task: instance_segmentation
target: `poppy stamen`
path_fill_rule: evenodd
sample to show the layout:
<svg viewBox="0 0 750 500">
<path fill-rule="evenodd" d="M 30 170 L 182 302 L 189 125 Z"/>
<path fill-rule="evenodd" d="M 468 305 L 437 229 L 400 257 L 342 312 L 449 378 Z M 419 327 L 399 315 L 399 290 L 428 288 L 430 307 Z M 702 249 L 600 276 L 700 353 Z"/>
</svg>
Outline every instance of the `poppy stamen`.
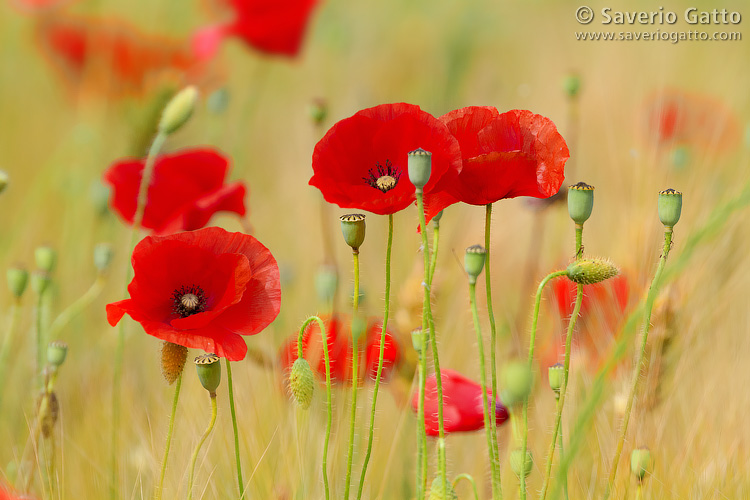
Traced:
<svg viewBox="0 0 750 500">
<path fill-rule="evenodd" d="M 386 160 L 385 168 L 380 163 L 376 163 L 376 167 L 368 171 L 369 177 L 363 177 L 363 180 L 370 186 L 379 190 L 384 193 L 396 187 L 401 176 L 401 172 L 397 168 L 393 166 L 390 160 Z"/>
<path fill-rule="evenodd" d="M 175 290 L 172 295 L 173 307 L 173 312 L 184 318 L 204 311 L 207 300 L 204 292 L 200 286 L 192 285 L 187 287 L 183 286 Z"/>
</svg>

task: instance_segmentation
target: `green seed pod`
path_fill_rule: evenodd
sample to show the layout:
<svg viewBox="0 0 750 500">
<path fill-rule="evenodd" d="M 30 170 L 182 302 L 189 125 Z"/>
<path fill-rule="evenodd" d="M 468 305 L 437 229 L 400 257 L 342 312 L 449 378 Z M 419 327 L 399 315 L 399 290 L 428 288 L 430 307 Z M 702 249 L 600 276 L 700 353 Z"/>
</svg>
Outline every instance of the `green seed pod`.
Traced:
<svg viewBox="0 0 750 500">
<path fill-rule="evenodd" d="M 216 355 L 212 353 L 208 353 L 199 356 L 194 359 L 198 376 L 201 383 L 208 392 L 213 395 L 220 384 L 221 376 L 221 369 L 220 358 Z"/>
<path fill-rule="evenodd" d="M 517 477 L 528 477 L 533 469 L 533 457 L 531 451 L 527 449 L 525 459 L 523 457 L 522 449 L 516 449 L 511 452 L 510 461 L 511 469 Z"/>
<path fill-rule="evenodd" d="M 417 328 L 411 332 L 411 336 L 413 348 L 419 354 L 421 354 L 423 340 L 424 334 L 422 328 Z"/>
<path fill-rule="evenodd" d="M 466 249 L 464 263 L 465 270 L 469 277 L 469 283 L 472 284 L 476 283 L 476 279 L 481 273 L 485 264 L 486 256 L 486 249 L 480 245 L 472 245 Z"/>
<path fill-rule="evenodd" d="M 408 152 L 408 172 L 410 181 L 416 188 L 421 189 L 428 183 L 431 173 L 431 153 L 421 148 Z"/>
<path fill-rule="evenodd" d="M 433 223 L 436 227 L 439 226 L 439 223 L 443 215 L 444 210 L 442 210 L 432 218 L 432 221 Z"/>
<path fill-rule="evenodd" d="M 295 401 L 304 409 L 308 409 L 312 401 L 314 390 L 314 375 L 308 362 L 303 358 L 297 358 L 293 365 L 289 375 L 289 384 L 290 390 Z"/>
<path fill-rule="evenodd" d="M 548 377 L 550 388 L 555 392 L 559 394 L 563 384 L 564 378 L 564 366 L 558 362 L 557 364 L 553 365 L 548 368 Z"/>
<path fill-rule="evenodd" d="M 581 80 L 578 74 L 573 73 L 566 76 L 563 80 L 563 88 L 568 97 L 573 98 L 579 94 L 581 86 Z"/>
<path fill-rule="evenodd" d="M 194 86 L 189 86 L 176 93 L 167 104 L 162 113 L 158 128 L 160 133 L 167 134 L 172 134 L 182 127 L 188 120 L 193 113 L 198 96 L 198 89 Z"/>
<path fill-rule="evenodd" d="M 428 500 L 458 500 L 458 496 L 453 487 L 450 481 L 446 480 L 445 483 L 439 476 L 432 481 L 429 493 Z M 444 490 L 446 483 L 448 490 L 447 494 Z"/>
<path fill-rule="evenodd" d="M 351 331 L 353 342 L 355 346 L 364 335 L 366 331 L 367 327 L 367 320 L 363 316 L 359 315 L 355 315 L 351 321 Z"/>
<path fill-rule="evenodd" d="M 166 341 L 162 343 L 161 358 L 161 367 L 163 376 L 169 385 L 173 384 L 182 373 L 187 359 L 187 348 L 183 346 Z"/>
<path fill-rule="evenodd" d="M 593 209 L 594 197 L 594 187 L 582 182 L 580 182 L 569 187 L 567 200 L 570 218 L 577 224 L 583 224 L 591 215 Z"/>
<path fill-rule="evenodd" d="M 335 266 L 324 265 L 319 268 L 315 278 L 315 288 L 320 301 L 327 304 L 333 301 L 338 285 L 338 276 Z"/>
<path fill-rule="evenodd" d="M 48 288 L 51 283 L 51 278 L 47 272 L 39 271 L 35 271 L 31 276 L 31 285 L 36 294 L 39 295 L 43 294 Z"/>
<path fill-rule="evenodd" d="M 530 394 L 533 386 L 533 373 L 526 362 L 515 360 L 507 363 L 503 368 L 501 375 L 501 382 L 503 389 L 501 395 L 502 402 L 510 407 L 524 402 Z"/>
<path fill-rule="evenodd" d="M 658 205 L 658 211 L 659 219 L 665 227 L 673 227 L 679 220 L 681 215 L 682 199 L 682 193 L 673 189 L 667 189 L 659 192 Z"/>
<path fill-rule="evenodd" d="M 8 287 L 13 295 L 18 299 L 22 296 L 28 284 L 29 275 L 28 270 L 17 267 L 12 267 L 7 270 L 6 274 Z"/>
<path fill-rule="evenodd" d="M 111 245 L 107 243 L 100 243 L 95 246 L 94 251 L 94 262 L 95 266 L 100 273 L 104 273 L 108 269 L 113 257 L 113 249 Z"/>
<path fill-rule="evenodd" d="M 322 124 L 325 120 L 327 116 L 328 112 L 328 106 L 326 100 L 321 98 L 315 98 L 311 103 L 308 109 L 309 115 L 313 122 L 317 125 Z"/>
<path fill-rule="evenodd" d="M 363 214 L 347 214 L 340 217 L 342 233 L 345 241 L 357 254 L 365 238 L 365 232 L 366 226 L 365 222 L 366 216 Z"/>
<path fill-rule="evenodd" d="M 9 182 L 9 175 L 4 170 L 0 170 L 0 193 L 4 191 L 7 187 Z"/>
<path fill-rule="evenodd" d="M 55 250 L 49 246 L 36 247 L 34 254 L 36 264 L 39 269 L 48 273 L 50 273 L 54 270 L 57 258 L 57 254 Z"/>
<path fill-rule="evenodd" d="M 619 269 L 611 262 L 605 259 L 592 259 L 588 258 L 578 260 L 571 263 L 566 269 L 568 278 L 572 281 L 579 284 L 586 285 L 602 282 L 619 274 Z"/>
<path fill-rule="evenodd" d="M 213 92 L 208 96 L 206 104 L 209 111 L 215 114 L 221 114 L 226 111 L 229 103 L 230 97 L 229 91 L 226 87 L 222 87 Z"/>
<path fill-rule="evenodd" d="M 57 368 L 63 364 L 66 358 L 68 348 L 67 344 L 61 341 L 53 341 L 48 344 L 47 351 L 47 360 L 49 364 L 56 368 Z"/>
<path fill-rule="evenodd" d="M 653 457 L 649 449 L 645 447 L 632 450 L 631 457 L 631 471 L 640 482 L 645 478 L 646 474 L 650 474 L 653 472 L 654 462 Z"/>
</svg>

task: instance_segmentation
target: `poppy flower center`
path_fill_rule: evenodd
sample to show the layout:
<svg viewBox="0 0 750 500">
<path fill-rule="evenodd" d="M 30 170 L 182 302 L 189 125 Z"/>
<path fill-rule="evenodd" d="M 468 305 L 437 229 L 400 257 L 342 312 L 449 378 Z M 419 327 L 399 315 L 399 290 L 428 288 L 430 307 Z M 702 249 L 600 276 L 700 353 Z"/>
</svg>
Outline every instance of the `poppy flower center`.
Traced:
<svg viewBox="0 0 750 500">
<path fill-rule="evenodd" d="M 201 287 L 194 285 L 187 287 L 183 286 L 175 290 L 172 295 L 173 307 L 173 311 L 181 317 L 184 318 L 204 311 L 207 301 L 205 294 Z"/>
<path fill-rule="evenodd" d="M 386 160 L 385 168 L 379 163 L 377 163 L 375 168 L 371 168 L 368 172 L 368 177 L 363 177 L 363 180 L 370 186 L 379 190 L 380 190 L 383 194 L 396 187 L 401 176 L 401 172 L 397 168 L 393 166 L 390 160 Z"/>
</svg>

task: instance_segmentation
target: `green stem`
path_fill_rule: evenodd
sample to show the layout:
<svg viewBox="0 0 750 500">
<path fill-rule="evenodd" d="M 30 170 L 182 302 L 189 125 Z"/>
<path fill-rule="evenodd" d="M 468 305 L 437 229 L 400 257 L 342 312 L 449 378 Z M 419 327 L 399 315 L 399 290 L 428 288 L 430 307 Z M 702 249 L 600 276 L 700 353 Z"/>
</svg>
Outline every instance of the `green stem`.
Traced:
<svg viewBox="0 0 750 500">
<path fill-rule="evenodd" d="M 664 235 L 664 244 L 661 257 L 648 294 L 644 314 L 643 323 L 644 327 L 639 351 L 631 381 L 629 394 L 622 425 L 614 457 L 612 463 L 608 481 L 608 485 L 605 491 L 604 498 L 606 500 L 609 496 L 613 488 L 618 466 L 624 443 L 634 400 L 642 367 L 644 361 L 653 306 L 656 299 L 660 284 L 661 278 L 671 246 L 673 229 L 672 227 L 666 227 Z"/>
<path fill-rule="evenodd" d="M 14 298 L 11 308 L 10 315 L 10 321 L 5 334 L 0 352 L 0 415 L 2 412 L 2 403 L 3 397 L 6 392 L 5 382 L 6 380 L 6 372 L 9 365 L 8 358 L 13 348 L 15 333 L 20 315 L 20 300 Z"/>
<path fill-rule="evenodd" d="M 490 325 L 490 353 L 491 375 L 491 385 L 493 397 L 497 397 L 496 348 L 496 326 L 491 291 L 491 273 L 490 269 L 491 263 L 490 253 L 491 241 L 490 237 L 492 209 L 493 205 L 491 203 L 486 205 L 485 224 L 485 249 L 486 253 L 485 264 L 485 272 L 486 296 L 488 313 L 488 317 Z M 496 487 L 498 498 L 502 499 L 501 478 L 499 460 L 499 448 L 497 440 L 496 421 L 492 418 L 490 424 L 492 437 L 493 455 L 493 460 L 491 463 L 492 476 L 493 482 L 497 482 Z"/>
<path fill-rule="evenodd" d="M 378 394 L 384 360 L 385 341 L 390 307 L 390 281 L 391 259 L 393 232 L 393 215 L 389 213 L 389 223 L 385 267 L 385 306 L 380 339 L 378 366 L 375 381 L 371 411 L 370 420 L 368 443 L 359 484 L 357 499 L 360 500 L 362 496 L 365 478 L 366 473 L 371 455 L 374 435 L 374 427 Z M 437 225 L 435 229 L 437 236 Z"/>
<path fill-rule="evenodd" d="M 417 437 L 417 464 L 416 471 L 417 477 L 416 481 L 417 499 L 423 500 L 425 496 L 427 464 L 426 455 L 426 430 L 424 404 L 425 398 L 426 370 L 426 359 L 425 354 L 427 347 L 427 341 L 426 336 L 429 332 L 425 328 L 425 322 L 423 321 L 421 346 L 418 355 L 418 374 L 419 394 L 417 414 L 418 414 Z"/>
<path fill-rule="evenodd" d="M 463 473 L 456 476 L 453 483 L 454 490 L 459 480 L 463 479 L 467 481 L 471 484 L 474 494 L 474 499 L 479 500 L 478 492 L 475 480 L 470 474 Z"/>
<path fill-rule="evenodd" d="M 430 265 L 429 278 L 428 284 L 431 286 L 432 284 L 436 267 L 439 242 L 439 236 L 440 232 L 439 221 L 433 221 L 433 247 L 431 261 Z"/>
<path fill-rule="evenodd" d="M 216 393 L 210 393 L 210 399 L 212 412 L 210 421 L 208 426 L 201 438 L 194 451 L 191 460 L 188 481 L 188 494 L 187 496 L 188 500 L 192 500 L 193 483 L 195 467 L 200 450 L 203 445 L 213 430 L 216 420 L 218 411 L 216 397 Z"/>
<path fill-rule="evenodd" d="M 492 433 L 490 423 L 494 418 L 494 413 L 490 415 L 489 403 L 487 395 L 485 360 L 483 342 L 477 309 L 476 300 L 476 280 L 472 275 L 469 279 L 469 289 L 470 303 L 474 327 L 477 338 L 479 354 L 480 380 L 483 404 L 484 423 L 489 459 L 491 464 L 495 463 L 495 450 L 493 444 L 494 435 Z M 492 477 L 492 499 L 497 498 L 498 488 L 494 467 L 491 471 Z M 493 400 L 496 396 L 493 393 Z"/>
<path fill-rule="evenodd" d="M 583 225 L 581 224 L 575 224 L 576 244 L 576 260 L 582 258 L 584 248 L 582 243 L 582 239 Z"/>
<path fill-rule="evenodd" d="M 160 500 L 162 497 L 163 487 L 168 458 L 170 450 L 175 418 L 178 402 L 182 381 L 182 374 L 181 372 L 177 379 L 175 389 L 171 413 L 169 422 L 164 454 L 158 485 L 155 495 L 155 500 Z"/>
<path fill-rule="evenodd" d="M 352 332 L 352 401 L 350 415 L 350 421 L 349 442 L 347 454 L 347 464 L 345 484 L 344 498 L 348 500 L 351 482 L 351 472 L 352 468 L 356 418 L 357 400 L 359 381 L 359 368 L 358 364 L 359 352 L 359 336 L 360 332 Z M 359 249 L 353 250 L 354 274 L 353 314 L 355 319 L 358 313 L 360 281 L 359 278 Z"/>
<path fill-rule="evenodd" d="M 416 194 L 422 240 L 424 260 L 424 276 L 423 327 L 426 319 L 430 335 L 438 400 L 438 465 L 439 475 L 443 483 L 443 491 L 448 491 L 448 482 L 446 468 L 444 420 L 443 413 L 443 402 L 442 381 L 434 321 L 432 314 L 429 280 L 430 264 L 430 253 L 429 244 L 427 240 L 426 223 L 424 211 L 423 192 L 421 188 L 416 188 Z"/>
<path fill-rule="evenodd" d="M 111 472 L 110 499 L 115 500 L 119 497 L 118 476 L 119 441 L 118 442 L 121 404 L 122 367 L 124 354 L 125 322 L 120 320 L 117 335 L 117 340 L 113 366 L 112 417 L 110 466 Z M 167 134 L 160 132 L 155 136 L 147 156 L 139 186 L 136 208 L 130 235 L 129 254 L 131 254 L 137 242 L 143 219 L 148 198 L 148 189 L 150 185 L 157 156 L 167 138 Z M 126 290 L 132 275 L 133 268 L 128 261 L 125 277 L 125 284 Z"/>
<path fill-rule="evenodd" d="M 230 412 L 232 420 L 233 426 L 234 439 L 235 459 L 239 492 L 239 497 L 240 499 L 244 497 L 244 484 L 241 465 L 239 443 L 239 437 L 234 398 L 231 365 L 230 361 L 226 359 L 227 382 L 228 388 L 228 393 L 230 408 Z"/>
<path fill-rule="evenodd" d="M 49 338 L 54 339 L 58 332 L 62 330 L 72 319 L 83 311 L 98 297 L 102 290 L 105 282 L 104 276 L 100 274 L 88 290 L 73 303 L 57 316 L 49 328 Z"/>
<path fill-rule="evenodd" d="M 558 447 L 560 451 L 560 456 L 563 457 L 564 455 L 563 439 L 562 420 L 561 421 L 561 428 L 558 434 Z M 564 499 L 567 500 L 569 499 L 567 475 L 564 475 L 562 479 L 563 485 Z M 559 393 L 555 393 L 558 407 L 560 403 Z"/>
<path fill-rule="evenodd" d="M 44 341 L 43 324 L 43 316 L 42 312 L 43 306 L 44 292 L 37 294 L 37 297 L 35 316 L 36 340 L 36 376 L 41 386 L 43 386 L 43 376 L 42 371 L 44 364 L 44 354 L 43 345 Z"/>
<path fill-rule="evenodd" d="M 642 500 L 643 497 L 642 492 L 642 481 L 639 481 L 637 487 L 636 500 Z"/>
</svg>

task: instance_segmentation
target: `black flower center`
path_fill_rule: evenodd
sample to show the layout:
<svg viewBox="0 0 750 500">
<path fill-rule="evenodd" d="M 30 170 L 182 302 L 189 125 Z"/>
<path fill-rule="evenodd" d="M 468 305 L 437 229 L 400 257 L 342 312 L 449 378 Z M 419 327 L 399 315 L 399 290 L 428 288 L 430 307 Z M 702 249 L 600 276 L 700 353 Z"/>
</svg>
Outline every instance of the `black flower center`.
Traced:
<svg viewBox="0 0 750 500">
<path fill-rule="evenodd" d="M 183 318 L 199 313 L 204 311 L 207 301 L 205 294 L 201 287 L 196 285 L 183 286 L 173 292 L 172 296 L 173 308 L 173 312 Z"/>
<path fill-rule="evenodd" d="M 393 166 L 390 160 L 386 160 L 385 168 L 379 163 L 377 163 L 375 168 L 371 168 L 368 172 L 368 177 L 363 177 L 363 180 L 370 186 L 379 190 L 380 190 L 383 194 L 396 187 L 401 176 L 401 172 L 397 168 Z"/>
</svg>

